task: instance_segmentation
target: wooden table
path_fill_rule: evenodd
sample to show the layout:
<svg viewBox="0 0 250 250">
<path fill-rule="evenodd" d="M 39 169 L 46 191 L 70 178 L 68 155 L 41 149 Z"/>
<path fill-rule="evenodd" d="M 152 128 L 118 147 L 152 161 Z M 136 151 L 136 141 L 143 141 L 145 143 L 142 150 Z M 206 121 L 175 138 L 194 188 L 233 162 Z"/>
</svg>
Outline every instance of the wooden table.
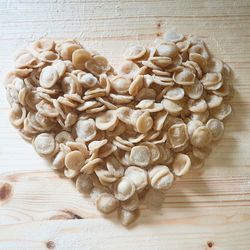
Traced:
<svg viewBox="0 0 250 250">
<path fill-rule="evenodd" d="M 226 123 L 226 132 L 223 139 L 214 150 L 210 157 L 204 172 L 189 175 L 177 183 L 166 195 L 166 200 L 161 211 L 151 211 L 146 208 L 142 209 L 142 216 L 137 225 L 130 229 L 123 228 L 116 221 L 104 218 L 97 212 L 89 199 L 80 195 L 71 182 L 60 177 L 52 171 L 44 160 L 37 156 L 31 146 L 22 140 L 8 122 L 8 106 L 3 85 L 0 86 L 0 250 L 43 249 L 87 250 L 112 249 L 170 250 L 223 249 L 237 250 L 250 249 L 250 1 L 222 1 L 218 0 L 202 1 L 127 0 L 103 0 L 35 1 L 31 0 L 13 1 L 0 1 L 0 66 L 1 82 L 5 72 L 10 68 L 14 52 L 28 42 L 44 36 L 59 38 L 78 38 L 88 47 L 99 51 L 108 57 L 113 65 L 117 65 L 121 60 L 121 54 L 126 46 L 133 43 L 149 44 L 167 29 L 175 29 L 180 32 L 200 35 L 207 43 L 212 52 L 231 66 L 235 74 L 235 95 L 232 101 L 234 113 Z"/>
</svg>

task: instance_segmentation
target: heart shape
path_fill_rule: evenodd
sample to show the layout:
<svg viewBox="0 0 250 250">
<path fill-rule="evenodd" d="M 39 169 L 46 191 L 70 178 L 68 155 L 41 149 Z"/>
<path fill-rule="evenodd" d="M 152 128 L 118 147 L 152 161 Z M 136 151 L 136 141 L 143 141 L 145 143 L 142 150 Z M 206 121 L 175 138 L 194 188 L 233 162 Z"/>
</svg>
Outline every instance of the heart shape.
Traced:
<svg viewBox="0 0 250 250">
<path fill-rule="evenodd" d="M 205 159 L 211 151 L 212 142 L 221 139 L 224 129 L 223 121 L 231 112 L 231 106 L 223 102 L 223 98 L 229 94 L 227 81 L 230 76 L 230 68 L 220 60 L 211 56 L 202 40 L 191 35 L 185 36 L 173 33 L 169 33 L 152 47 L 136 46 L 129 47 L 124 54 L 126 60 L 116 71 L 111 67 L 107 59 L 96 52 L 88 50 L 75 40 L 70 40 L 57 42 L 46 39 L 39 40 L 20 52 L 15 58 L 15 69 L 7 74 L 5 83 L 8 101 L 11 105 L 10 122 L 18 129 L 25 140 L 31 141 L 38 154 L 51 160 L 51 166 L 54 170 L 63 171 L 65 176 L 74 180 L 77 188 L 81 193 L 89 193 L 99 211 L 103 213 L 110 213 L 118 209 L 118 215 L 123 225 L 130 225 L 138 216 L 139 201 L 143 199 L 150 205 L 158 204 L 162 196 L 162 191 L 170 188 L 176 179 L 184 175 L 191 169 L 202 168 Z"/>
</svg>

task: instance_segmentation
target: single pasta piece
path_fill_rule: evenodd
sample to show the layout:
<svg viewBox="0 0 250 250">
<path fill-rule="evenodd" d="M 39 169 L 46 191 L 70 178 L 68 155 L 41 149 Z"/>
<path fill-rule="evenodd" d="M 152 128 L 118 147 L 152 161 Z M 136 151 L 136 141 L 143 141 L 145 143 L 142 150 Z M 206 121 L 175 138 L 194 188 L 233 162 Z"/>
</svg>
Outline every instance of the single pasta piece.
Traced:
<svg viewBox="0 0 250 250">
<path fill-rule="evenodd" d="M 209 129 L 205 126 L 199 126 L 194 132 L 190 140 L 191 144 L 196 147 L 201 148 L 206 146 L 209 145 L 212 140 L 212 134 Z"/>
<path fill-rule="evenodd" d="M 191 166 L 191 161 L 187 154 L 178 153 L 175 157 L 172 165 L 173 171 L 176 176 L 182 176 L 186 174 L 189 170 Z"/>
<path fill-rule="evenodd" d="M 157 165 L 150 169 L 148 174 L 149 176 L 150 184 L 153 188 L 158 189 L 168 189 L 172 186 L 174 181 L 174 177 L 173 175 L 167 166 L 161 165 Z"/>
<path fill-rule="evenodd" d="M 137 191 L 141 191 L 142 190 L 146 187 L 148 183 L 147 176 L 147 171 L 138 167 L 134 166 L 129 166 L 126 170 L 124 174 L 125 177 L 131 180 L 135 187 Z"/>
<path fill-rule="evenodd" d="M 55 68 L 51 66 L 44 67 L 40 75 L 40 85 L 45 88 L 50 88 L 54 86 L 59 78 L 59 76 L 56 69 Z"/>
<path fill-rule="evenodd" d="M 128 199 L 135 193 L 135 186 L 131 180 L 125 177 L 123 177 L 115 183 L 114 190 L 114 194 L 117 199 L 121 201 L 127 200 Z"/>
<path fill-rule="evenodd" d="M 132 148 L 130 154 L 130 159 L 131 163 L 136 165 L 137 166 L 144 167 L 144 168 L 148 166 L 150 162 L 150 152 L 147 146 L 136 146 Z"/>
<path fill-rule="evenodd" d="M 34 147 L 37 153 L 45 156 L 50 154 L 54 151 L 55 147 L 55 140 L 53 135 L 48 133 L 42 133 L 37 136 L 36 137 L 33 142 Z"/>
<path fill-rule="evenodd" d="M 103 213 L 108 214 L 114 211 L 118 208 L 118 201 L 112 194 L 106 193 L 101 193 L 96 200 L 96 207 L 99 211 Z"/>
<path fill-rule="evenodd" d="M 119 218 L 121 223 L 123 224 L 121 225 L 128 226 L 133 223 L 137 220 L 139 216 L 139 212 L 138 210 L 130 211 L 124 209 L 120 209 L 118 212 L 118 218 Z"/>
<path fill-rule="evenodd" d="M 81 152 L 76 150 L 74 151 L 72 151 L 67 154 L 66 153 L 65 160 L 65 165 L 68 169 L 79 170 L 80 170 L 85 161 L 85 159 Z"/>
</svg>

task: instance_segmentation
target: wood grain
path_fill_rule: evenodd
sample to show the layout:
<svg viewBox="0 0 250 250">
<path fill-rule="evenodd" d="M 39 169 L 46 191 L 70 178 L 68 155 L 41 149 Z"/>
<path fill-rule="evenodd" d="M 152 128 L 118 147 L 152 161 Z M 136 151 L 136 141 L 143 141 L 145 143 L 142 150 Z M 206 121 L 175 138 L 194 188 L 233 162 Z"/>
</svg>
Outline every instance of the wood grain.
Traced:
<svg viewBox="0 0 250 250">
<path fill-rule="evenodd" d="M 148 217 L 144 218 L 145 223 L 138 225 L 132 229 L 121 228 L 118 224 L 102 219 L 87 219 L 80 223 L 76 220 L 70 221 L 61 221 L 56 223 L 52 221 L 36 222 L 0 227 L 1 232 L 0 236 L 1 248 L 6 250 L 13 249 L 23 250 L 32 249 L 58 249 L 62 250 L 75 249 L 93 250 L 94 249 L 107 249 L 111 250 L 124 249 L 164 250 L 169 249 L 203 249 L 207 250 L 214 249 L 235 249 L 248 250 L 249 246 L 245 244 L 249 241 L 249 233 L 250 228 L 249 221 L 249 214 L 247 215 L 241 210 L 241 220 L 235 221 L 234 215 L 230 217 L 230 212 L 223 210 L 218 213 L 211 215 L 195 215 L 192 212 L 187 219 L 183 217 L 176 219 L 169 219 L 159 220 L 154 224 L 148 221 Z M 218 222 L 215 224 L 209 223 L 208 219 Z M 223 215 L 226 211 L 229 217 Z M 15 230 L 15 236 L 11 233 Z"/>
<path fill-rule="evenodd" d="M 81 40 L 86 46 L 97 50 L 108 57 L 113 65 L 118 65 L 121 60 L 121 55 L 126 46 L 133 43 L 149 44 L 155 39 L 163 34 L 166 29 L 175 29 L 180 32 L 197 34 L 205 40 L 212 53 L 229 64 L 233 68 L 235 94 L 232 102 L 234 113 L 226 123 L 226 132 L 222 141 L 216 146 L 207 163 L 206 169 L 201 173 L 192 173 L 179 181 L 166 195 L 166 200 L 161 210 L 154 212 L 143 206 L 141 218 L 133 228 L 125 229 L 119 225 L 114 217 L 104 218 L 97 212 L 89 199 L 77 193 L 72 182 L 51 171 L 47 162 L 36 155 L 30 144 L 23 141 L 8 122 L 8 106 L 3 85 L 0 85 L 0 249 L 77 249 L 146 249 L 156 250 L 175 249 L 220 249 L 249 249 L 250 241 L 250 92 L 249 78 L 250 58 L 250 1 L 217 0 L 203 1 L 193 0 L 189 1 L 141 0 L 134 1 L 122 0 L 92 1 L 88 0 L 48 1 L 25 0 L 19 1 L 0 1 L 0 79 L 2 83 L 5 72 L 11 67 L 14 52 L 29 42 L 44 36 L 59 38 L 76 38 Z"/>
</svg>

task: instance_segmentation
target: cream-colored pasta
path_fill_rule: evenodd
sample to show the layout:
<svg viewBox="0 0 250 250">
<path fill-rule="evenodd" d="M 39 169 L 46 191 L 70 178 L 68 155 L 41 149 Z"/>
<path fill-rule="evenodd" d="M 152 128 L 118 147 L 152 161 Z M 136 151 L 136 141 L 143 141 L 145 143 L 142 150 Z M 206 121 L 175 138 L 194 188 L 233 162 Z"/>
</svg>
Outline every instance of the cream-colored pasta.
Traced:
<svg viewBox="0 0 250 250">
<path fill-rule="evenodd" d="M 160 207 L 164 199 L 164 191 L 172 187 L 176 176 L 181 177 L 190 170 L 201 169 L 212 149 L 212 142 L 222 138 L 224 130 L 224 120 L 232 111 L 231 106 L 223 101 L 230 93 L 229 78 L 231 74 L 229 66 L 209 53 L 204 42 L 195 36 L 178 34 L 174 32 L 169 32 L 150 47 L 140 45 L 130 46 L 124 53 L 125 60 L 116 71 L 105 57 L 84 47 L 76 40 L 55 41 L 48 39 L 40 39 L 26 49 L 20 51 L 15 58 L 15 69 L 7 74 L 4 85 L 11 108 L 9 120 L 17 128 L 24 139 L 30 141 L 39 155 L 51 161 L 51 168 L 59 171 L 76 183 L 76 189 L 81 193 L 90 195 L 98 211 L 107 214 L 117 210 L 119 219 L 123 225 L 128 226 L 138 218 L 140 201 L 145 198 L 145 203 L 151 208 L 155 209 Z"/>
</svg>

